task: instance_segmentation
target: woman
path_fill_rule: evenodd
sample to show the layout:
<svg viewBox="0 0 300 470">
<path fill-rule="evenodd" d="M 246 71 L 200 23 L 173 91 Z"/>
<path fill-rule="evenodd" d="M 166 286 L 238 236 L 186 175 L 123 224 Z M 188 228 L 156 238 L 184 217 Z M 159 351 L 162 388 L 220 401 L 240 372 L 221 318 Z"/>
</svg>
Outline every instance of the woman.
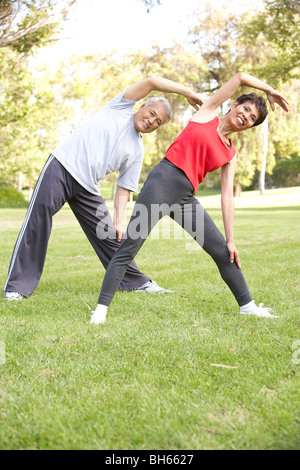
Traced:
<svg viewBox="0 0 300 470">
<path fill-rule="evenodd" d="M 249 291 L 242 272 L 238 253 L 234 241 L 233 231 L 234 209 L 233 186 L 236 163 L 236 152 L 229 137 L 232 133 L 246 130 L 263 122 L 268 113 L 265 101 L 262 97 L 258 97 L 254 94 L 243 95 L 231 104 L 229 112 L 222 118 L 218 118 L 219 107 L 234 95 L 240 86 L 248 86 L 265 92 L 273 112 L 277 102 L 287 113 L 288 104 L 284 97 L 262 81 L 244 73 L 239 73 L 234 76 L 211 97 L 207 99 L 169 149 L 165 157 L 151 172 L 138 198 L 124 238 L 119 249 L 112 259 L 106 272 L 97 307 L 90 321 L 97 324 L 105 322 L 108 308 L 130 262 L 136 255 L 155 224 L 168 211 L 160 211 L 157 217 L 152 216 L 154 206 L 160 205 L 171 208 L 168 214 L 183 226 L 214 260 L 222 277 L 234 295 L 240 308 L 239 313 L 274 318 L 269 309 L 256 305 Z M 204 180 L 206 174 L 221 167 L 221 197 L 222 211 L 226 240 L 194 196 L 200 183 Z M 133 229 L 139 225 L 142 225 L 142 232 L 137 236 Z M 197 217 L 204 223 L 197 224 Z"/>
</svg>

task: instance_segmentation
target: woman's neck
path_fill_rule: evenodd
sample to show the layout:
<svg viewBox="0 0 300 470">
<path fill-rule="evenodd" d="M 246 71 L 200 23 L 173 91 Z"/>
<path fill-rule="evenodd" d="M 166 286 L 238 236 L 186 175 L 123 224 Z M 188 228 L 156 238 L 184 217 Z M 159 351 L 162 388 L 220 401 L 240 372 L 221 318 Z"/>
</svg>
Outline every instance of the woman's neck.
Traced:
<svg viewBox="0 0 300 470">
<path fill-rule="evenodd" d="M 230 148 L 230 142 L 229 135 L 233 132 L 232 128 L 228 122 L 227 121 L 226 116 L 223 116 L 225 117 L 219 119 L 219 124 L 217 130 L 220 137 L 223 141 L 225 145 L 229 148 Z"/>
</svg>

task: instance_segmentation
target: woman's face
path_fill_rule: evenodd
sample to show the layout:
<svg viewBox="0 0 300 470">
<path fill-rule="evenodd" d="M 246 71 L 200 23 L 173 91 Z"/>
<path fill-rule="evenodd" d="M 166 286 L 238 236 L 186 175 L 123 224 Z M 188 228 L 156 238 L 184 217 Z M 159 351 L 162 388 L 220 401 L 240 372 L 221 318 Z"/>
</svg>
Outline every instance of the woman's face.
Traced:
<svg viewBox="0 0 300 470">
<path fill-rule="evenodd" d="M 251 128 L 255 123 L 259 116 L 259 112 L 255 104 L 251 101 L 247 101 L 239 105 L 237 102 L 232 104 L 230 113 L 227 115 L 231 125 L 235 131 L 242 131 Z"/>
</svg>

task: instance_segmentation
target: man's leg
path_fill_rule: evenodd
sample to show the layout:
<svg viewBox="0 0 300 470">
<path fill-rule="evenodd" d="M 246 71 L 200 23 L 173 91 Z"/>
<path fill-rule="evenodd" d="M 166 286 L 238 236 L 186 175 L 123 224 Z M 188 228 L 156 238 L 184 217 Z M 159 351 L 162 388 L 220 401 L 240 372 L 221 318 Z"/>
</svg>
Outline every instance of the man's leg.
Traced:
<svg viewBox="0 0 300 470">
<path fill-rule="evenodd" d="M 15 292 L 20 294 L 25 297 L 30 296 L 36 287 L 40 279 L 43 270 L 47 249 L 49 239 L 52 227 L 52 217 L 63 205 L 67 197 L 66 192 L 66 179 L 70 177 L 66 171 L 58 161 L 51 155 L 47 161 L 40 175 L 35 187 L 24 222 L 15 245 L 11 260 L 6 284 L 4 290 L 6 293 Z"/>
<path fill-rule="evenodd" d="M 107 268 L 112 258 L 121 245 L 117 240 L 113 223 L 106 205 L 102 197 L 89 193 L 78 184 L 76 195 L 68 202 L 72 210 L 105 269 Z M 141 272 L 133 260 L 127 268 L 120 285 L 120 290 L 129 291 L 138 288 L 150 281 L 150 278 Z"/>
</svg>

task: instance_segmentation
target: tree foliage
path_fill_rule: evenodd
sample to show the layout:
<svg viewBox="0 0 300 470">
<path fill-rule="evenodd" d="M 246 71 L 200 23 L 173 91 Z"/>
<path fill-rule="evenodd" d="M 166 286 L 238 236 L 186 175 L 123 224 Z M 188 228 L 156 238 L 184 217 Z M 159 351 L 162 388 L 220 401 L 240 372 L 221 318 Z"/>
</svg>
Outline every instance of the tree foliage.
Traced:
<svg viewBox="0 0 300 470">
<path fill-rule="evenodd" d="M 222 10 L 210 5 L 199 3 L 200 9 L 194 16 L 195 25 L 190 32 L 190 44 L 176 44 L 168 48 L 161 48 L 155 45 L 148 50 L 138 50 L 121 57 L 117 52 L 111 55 L 71 56 L 62 63 L 60 69 L 53 75 L 40 68 L 31 69 L 27 53 L 51 40 L 62 19 L 74 2 L 70 0 L 52 1 L 45 0 L 15 1 L 0 0 L 0 182 L 15 184 L 18 170 L 26 174 L 29 185 L 34 182 L 47 156 L 61 140 L 88 115 L 95 112 L 129 85 L 149 75 L 155 74 L 192 87 L 204 96 L 209 96 L 235 73 L 242 70 L 258 77 L 281 90 L 291 104 L 291 111 L 287 115 L 277 108 L 275 113 L 269 113 L 269 143 L 267 163 L 267 172 L 284 185 L 284 172 L 290 164 L 288 182 L 297 181 L 296 169 L 299 152 L 299 87 L 297 58 L 300 50 L 294 45 L 299 33 L 294 28 L 295 2 L 279 0 L 266 1 L 266 7 L 262 14 L 249 11 L 245 14 L 229 13 L 230 0 L 226 1 Z M 141 179 L 143 181 L 153 166 L 160 160 L 193 113 L 185 98 L 175 95 L 167 95 L 173 109 L 173 120 L 154 133 L 144 136 L 145 156 Z M 251 184 L 262 164 L 263 134 L 261 126 L 232 138 L 238 153 L 236 183 L 247 187 Z M 206 177 L 206 185 L 215 185 L 220 178 L 217 172 Z M 150 9 L 161 2 L 140 0 Z M 286 50 L 287 54 L 280 69 L 280 55 L 284 56 Z M 220 113 L 225 113 L 228 108 L 226 103 Z M 238 94 L 251 90 L 241 89 Z"/>
<path fill-rule="evenodd" d="M 16 51 L 0 49 L 0 81 L 1 85 L 0 106 L 0 182 L 15 183 L 17 173 L 21 171 L 27 176 L 29 185 L 35 181 L 47 155 L 53 148 L 59 137 L 60 129 L 57 125 L 57 119 L 63 125 L 66 114 L 70 120 L 71 111 L 63 97 L 55 87 L 52 77 L 41 73 L 32 75 L 26 63 Z"/>
<path fill-rule="evenodd" d="M 260 64 L 260 70 L 262 74 L 272 78 L 274 83 L 278 83 L 278 77 L 284 77 L 285 82 L 291 78 L 299 78 L 300 54 L 300 5 L 298 0 L 266 0 L 265 5 L 266 7 L 264 11 L 254 16 L 250 22 L 244 26 L 244 39 L 248 44 L 254 41 L 259 44 L 263 45 L 267 44 L 273 47 L 273 54 L 264 62 Z"/>
<path fill-rule="evenodd" d="M 250 11 L 242 14 L 232 13 L 232 9 L 225 9 L 230 6 L 230 2 L 224 2 L 223 10 L 217 9 L 213 4 L 208 4 L 201 8 L 198 14 L 195 27 L 191 31 L 192 42 L 198 52 L 205 60 L 207 67 L 204 84 L 204 90 L 209 94 L 215 91 L 235 73 L 241 70 L 257 76 L 271 85 L 282 88 L 284 83 L 293 76 L 297 76 L 299 69 L 296 62 L 290 59 L 285 62 L 286 68 L 280 66 L 279 54 L 283 56 L 288 43 L 294 45 L 288 50 L 293 51 L 294 60 L 299 53 L 299 49 L 286 36 L 286 32 L 282 33 L 279 27 L 277 35 L 273 35 L 277 23 L 285 23 L 283 19 L 285 14 L 290 25 L 289 30 L 295 40 L 299 33 L 294 28 L 294 21 L 291 13 L 295 11 L 293 4 L 285 11 L 281 4 L 286 3 L 281 0 L 266 2 L 266 8 L 260 15 Z M 239 133 L 238 138 L 233 137 L 234 144 L 237 150 L 238 160 L 235 182 L 237 189 L 240 185 L 249 186 L 256 172 L 256 169 L 261 167 L 263 152 L 263 142 L 262 127 L 260 126 L 246 133 Z M 277 108 L 275 113 L 270 112 L 269 119 L 269 142 L 267 160 L 267 171 L 271 174 L 276 162 L 276 158 L 280 153 L 278 146 L 281 136 L 277 141 L 273 139 L 273 135 L 281 134 L 276 124 L 278 120 L 283 121 L 282 112 Z M 294 116 L 293 108 L 286 123 L 298 122 L 298 115 Z M 250 91 L 248 88 L 238 90 L 237 96 Z M 299 145 L 299 139 L 292 133 L 295 145 Z M 214 182 L 218 174 L 209 176 L 208 180 Z M 290 89 L 286 88 L 286 94 L 289 100 Z M 272 25 L 269 30 L 265 27 L 267 23 Z M 281 6 L 279 18 L 274 16 L 279 13 L 279 6 Z M 226 110 L 226 104 L 221 111 L 223 114 Z M 290 103 L 296 103 L 291 98 Z M 286 69 L 290 73 L 285 74 Z"/>
<path fill-rule="evenodd" d="M 75 0 L 64 0 L 60 1 L 42 0 L 0 0 L 0 47 L 5 47 L 9 46 L 18 51 L 18 52 L 27 53 L 35 47 L 39 47 L 49 42 L 49 41 L 57 31 L 60 25 L 60 21 L 66 14 L 69 9 L 75 2 Z"/>
<path fill-rule="evenodd" d="M 69 8 L 74 4 L 74 0 L 64 0 L 55 2 L 46 0 L 0 0 L 0 147 L 0 183 L 15 183 L 17 172 L 22 171 L 27 177 L 30 185 L 34 182 L 45 158 L 44 154 L 56 140 L 59 133 L 56 123 L 58 114 L 63 121 L 63 111 L 66 107 L 64 102 L 60 101 L 51 84 L 51 79 L 42 78 L 36 69 L 33 74 L 29 64 L 27 53 L 47 43 L 56 31 L 62 18 L 66 15 Z"/>
</svg>

